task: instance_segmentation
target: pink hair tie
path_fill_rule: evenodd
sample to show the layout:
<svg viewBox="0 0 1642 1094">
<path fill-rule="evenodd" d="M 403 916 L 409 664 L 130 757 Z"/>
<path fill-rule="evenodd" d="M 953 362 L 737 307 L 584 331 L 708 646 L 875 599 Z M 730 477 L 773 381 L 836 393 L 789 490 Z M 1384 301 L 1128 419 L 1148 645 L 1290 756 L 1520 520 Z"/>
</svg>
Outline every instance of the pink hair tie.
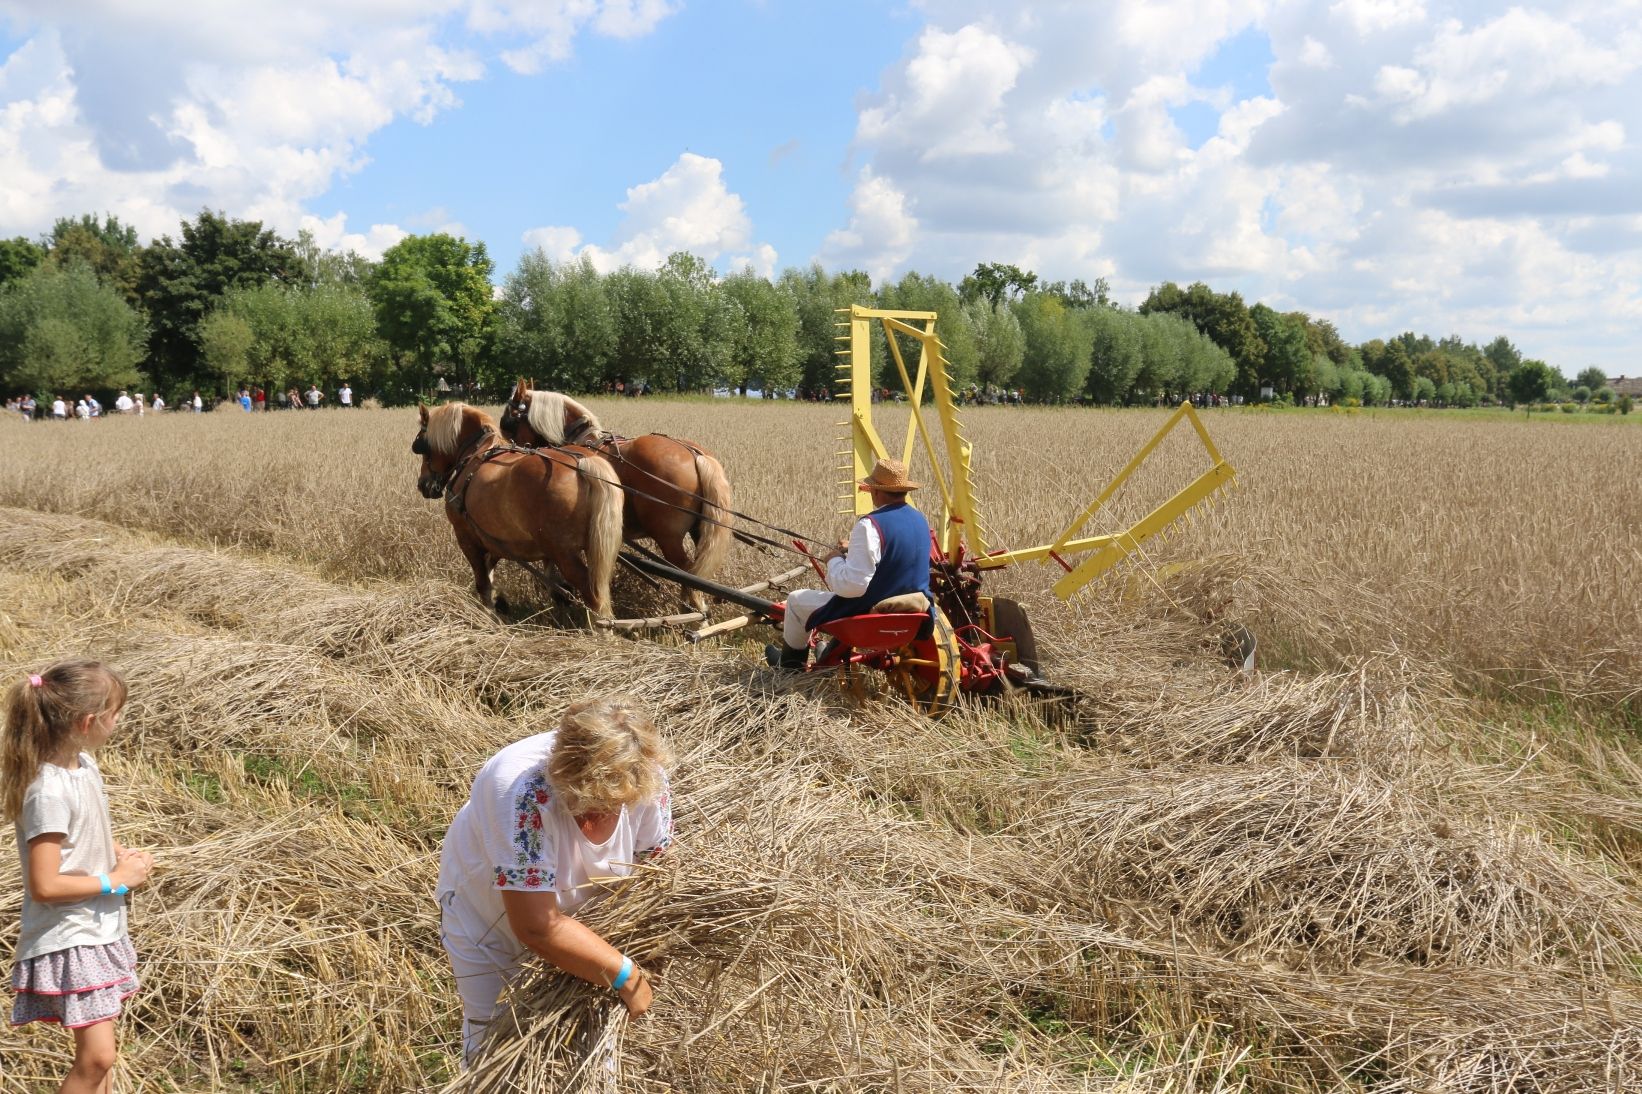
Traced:
<svg viewBox="0 0 1642 1094">
<path fill-rule="evenodd" d="M 43 686 L 43 680 L 41 676 L 37 674 L 31 674 L 29 678 L 30 686 L 36 688 Z"/>
</svg>

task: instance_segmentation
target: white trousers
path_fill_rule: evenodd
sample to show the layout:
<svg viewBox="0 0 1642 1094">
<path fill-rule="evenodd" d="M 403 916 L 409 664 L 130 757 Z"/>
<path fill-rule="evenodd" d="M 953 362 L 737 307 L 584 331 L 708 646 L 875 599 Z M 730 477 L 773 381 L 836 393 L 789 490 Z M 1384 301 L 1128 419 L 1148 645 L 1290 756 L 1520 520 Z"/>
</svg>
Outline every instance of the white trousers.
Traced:
<svg viewBox="0 0 1642 1094">
<path fill-rule="evenodd" d="M 783 623 L 783 641 L 790 648 L 805 648 L 810 640 L 806 624 L 814 612 L 834 598 L 836 594 L 826 590 L 814 589 L 799 589 L 791 592 L 786 599 L 786 608 Z"/>
<path fill-rule="evenodd" d="M 503 923 L 480 922 L 469 906 L 453 891 L 441 895 L 441 939 L 454 973 L 463 1011 L 463 1046 L 464 1066 L 471 1067 L 477 1058 L 489 1025 L 499 1009 L 499 1001 L 510 980 L 522 967 L 529 952 Z"/>
</svg>

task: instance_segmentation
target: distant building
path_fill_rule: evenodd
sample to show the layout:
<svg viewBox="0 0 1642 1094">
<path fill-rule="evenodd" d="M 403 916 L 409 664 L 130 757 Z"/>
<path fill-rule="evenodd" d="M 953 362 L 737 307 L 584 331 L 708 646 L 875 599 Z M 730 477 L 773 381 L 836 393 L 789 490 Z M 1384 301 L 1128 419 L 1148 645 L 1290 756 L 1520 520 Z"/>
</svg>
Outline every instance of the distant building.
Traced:
<svg viewBox="0 0 1642 1094">
<path fill-rule="evenodd" d="M 1607 386 L 1613 391 L 1616 396 L 1628 394 L 1637 399 L 1642 399 L 1642 377 L 1629 378 L 1621 376 L 1607 378 Z"/>
</svg>

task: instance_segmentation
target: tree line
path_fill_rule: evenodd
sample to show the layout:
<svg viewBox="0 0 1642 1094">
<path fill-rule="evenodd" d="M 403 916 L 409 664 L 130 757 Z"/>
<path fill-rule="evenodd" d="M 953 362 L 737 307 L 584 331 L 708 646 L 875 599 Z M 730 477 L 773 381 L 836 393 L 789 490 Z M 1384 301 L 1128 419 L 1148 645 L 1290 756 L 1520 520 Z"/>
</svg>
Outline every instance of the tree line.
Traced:
<svg viewBox="0 0 1642 1094">
<path fill-rule="evenodd" d="M 1106 281 L 1046 282 L 1015 265 L 984 262 L 956 284 L 915 271 L 876 286 L 864 272 L 791 267 L 772 280 L 749 269 L 721 277 L 698 256 L 675 252 L 655 271 L 628 267 L 602 274 L 586 259 L 558 263 L 539 251 L 527 253 L 496 289 L 486 245 L 441 233 L 405 237 L 376 261 L 320 248 L 306 231 L 292 241 L 253 222 L 207 210 L 147 246 L 115 216 L 62 218 L 40 239 L 0 240 L 0 391 L 45 395 L 135 388 L 226 393 L 242 386 L 333 388 L 344 380 L 388 403 L 411 402 L 439 388 L 496 395 L 518 374 L 540 386 L 580 392 L 624 384 L 677 392 L 730 388 L 825 396 L 835 382 L 837 310 L 853 304 L 935 312 L 953 383 L 961 390 L 1021 392 L 1030 401 L 1135 405 L 1205 394 L 1373 405 L 1397 401 L 1457 406 L 1603 398 L 1605 375 L 1589 368 L 1570 381 L 1544 361 L 1526 358 L 1502 335 L 1485 345 L 1411 333 L 1347 345 L 1331 322 L 1300 311 L 1281 312 L 1199 284 L 1162 283 L 1134 310 L 1111 302 Z"/>
</svg>

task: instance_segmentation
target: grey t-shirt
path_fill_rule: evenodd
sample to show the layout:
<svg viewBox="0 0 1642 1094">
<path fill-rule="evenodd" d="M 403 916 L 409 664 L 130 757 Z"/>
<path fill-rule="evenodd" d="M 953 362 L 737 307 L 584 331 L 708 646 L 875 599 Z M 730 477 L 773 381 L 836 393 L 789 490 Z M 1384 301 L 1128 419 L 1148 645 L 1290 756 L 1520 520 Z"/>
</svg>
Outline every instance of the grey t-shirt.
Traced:
<svg viewBox="0 0 1642 1094">
<path fill-rule="evenodd" d="M 116 860 L 107 800 L 99 769 L 90 755 L 82 751 L 75 771 L 46 763 L 26 791 L 23 809 L 15 828 L 25 878 L 28 870 L 28 842 L 35 837 L 56 832 L 63 835 L 60 874 L 90 876 L 112 871 Z M 103 945 L 123 938 L 127 932 L 125 898 L 116 894 L 96 895 L 77 901 L 49 904 L 34 900 L 25 884 L 21 922 L 21 934 L 14 957 L 19 961 L 78 946 Z"/>
</svg>

